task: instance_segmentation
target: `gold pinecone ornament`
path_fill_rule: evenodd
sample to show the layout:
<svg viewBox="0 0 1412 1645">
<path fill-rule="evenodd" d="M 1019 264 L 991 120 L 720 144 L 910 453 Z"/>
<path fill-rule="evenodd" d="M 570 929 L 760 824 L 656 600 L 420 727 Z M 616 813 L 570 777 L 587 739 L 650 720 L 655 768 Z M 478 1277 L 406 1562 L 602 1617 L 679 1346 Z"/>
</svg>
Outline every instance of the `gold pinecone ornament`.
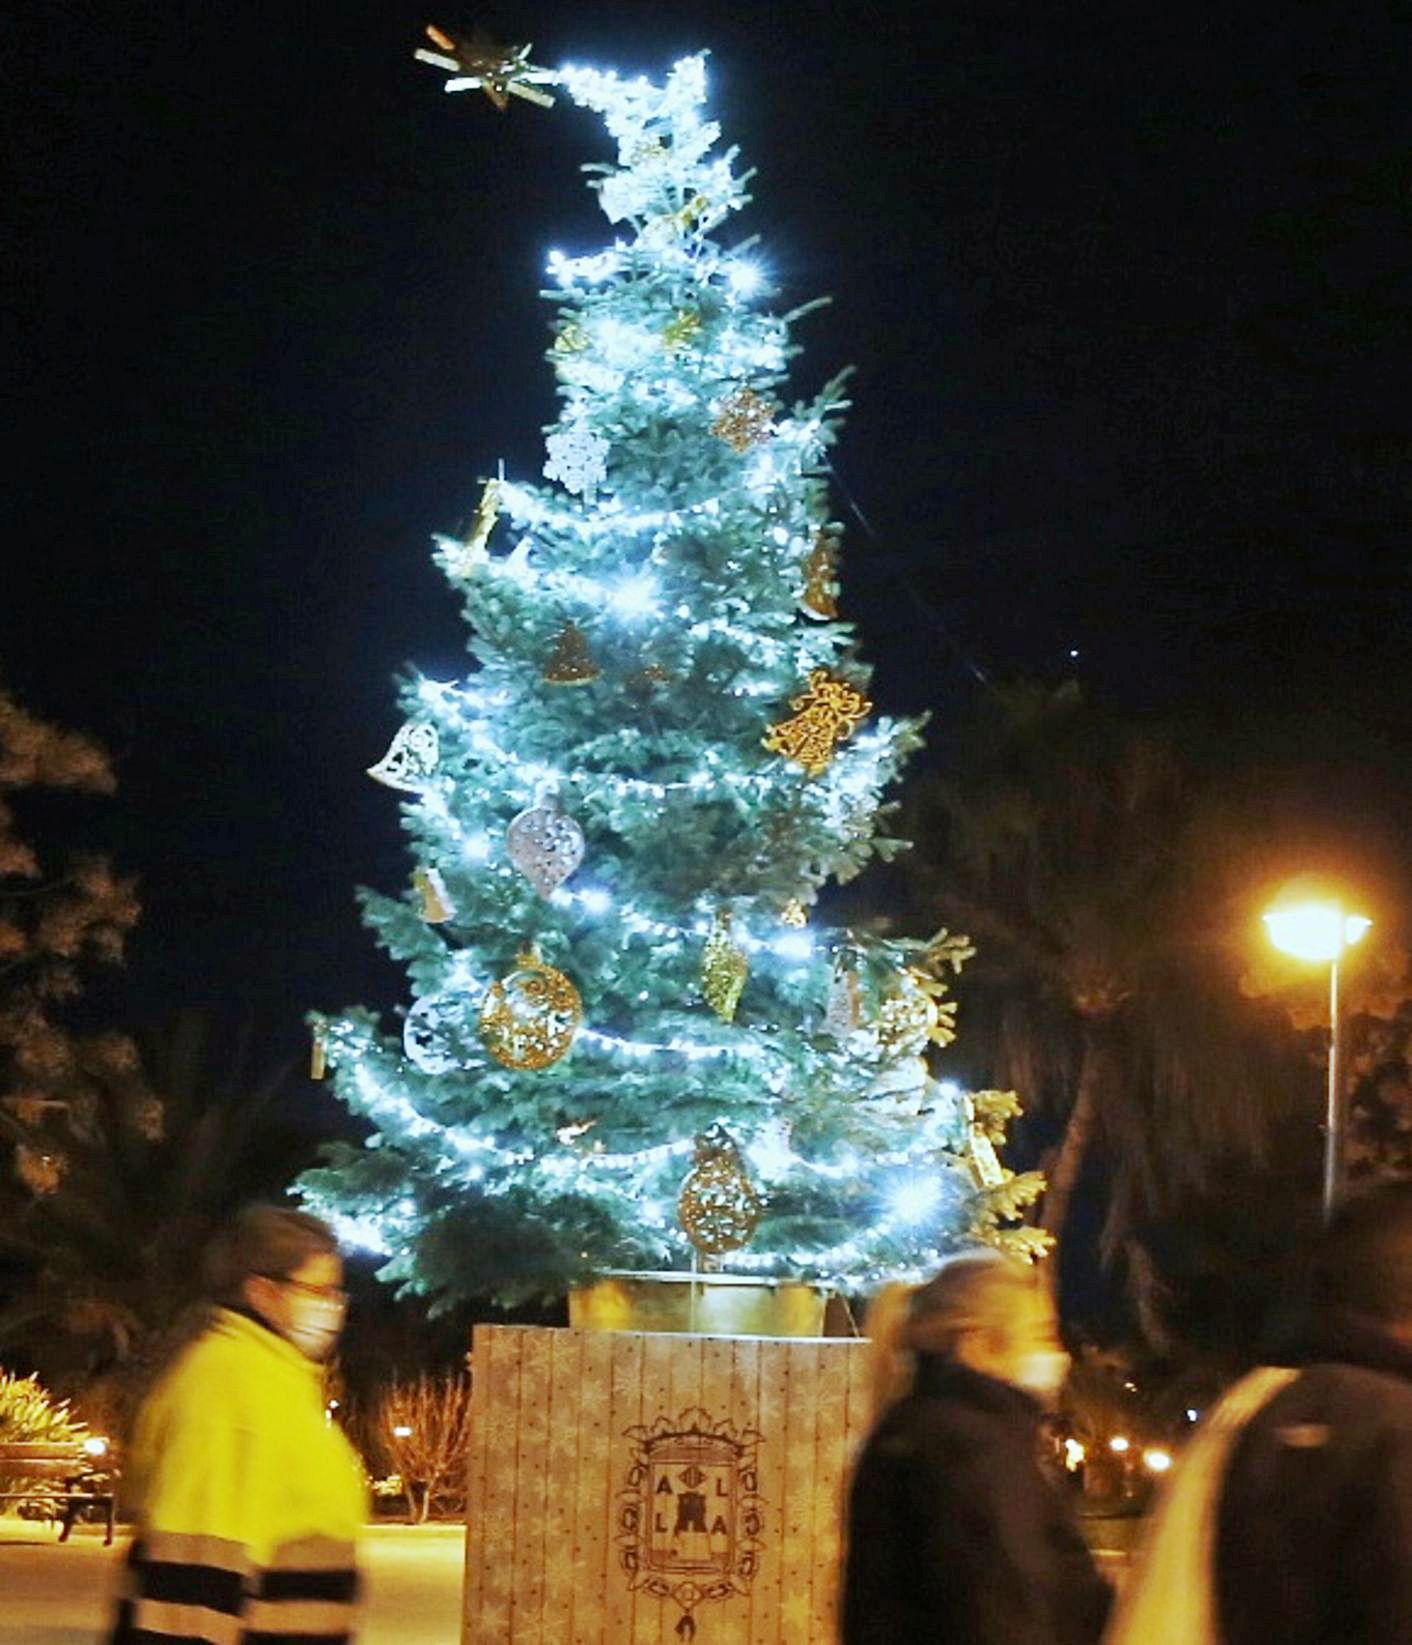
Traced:
<svg viewBox="0 0 1412 1645">
<path fill-rule="evenodd" d="M 702 955 L 701 986 L 706 1001 L 723 1021 L 732 1023 L 750 970 L 749 961 L 745 953 L 736 943 L 732 931 L 732 916 L 729 910 L 722 909 L 717 912 Z"/>
<path fill-rule="evenodd" d="M 695 1139 L 694 1163 L 680 1190 L 677 1207 L 678 1221 L 697 1252 L 709 1259 L 745 1247 L 753 1236 L 763 1212 L 763 1201 L 750 1180 L 735 1142 L 722 1126 L 715 1124 Z"/>
</svg>

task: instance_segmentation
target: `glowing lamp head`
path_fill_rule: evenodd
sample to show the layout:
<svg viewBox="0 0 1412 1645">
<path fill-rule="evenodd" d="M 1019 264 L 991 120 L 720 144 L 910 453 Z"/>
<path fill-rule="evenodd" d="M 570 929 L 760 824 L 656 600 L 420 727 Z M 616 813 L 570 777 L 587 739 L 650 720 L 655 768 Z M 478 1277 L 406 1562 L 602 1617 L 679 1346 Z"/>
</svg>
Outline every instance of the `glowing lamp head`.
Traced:
<svg viewBox="0 0 1412 1645">
<path fill-rule="evenodd" d="M 1143 1451 L 1142 1459 L 1144 1467 L 1151 1473 L 1160 1475 L 1166 1473 L 1172 1467 L 1173 1459 L 1169 1452 L 1160 1448 L 1149 1448 Z"/>
<path fill-rule="evenodd" d="M 653 614 L 657 608 L 657 586 L 653 578 L 645 574 L 628 578 L 618 584 L 609 595 L 610 604 L 621 615 L 628 618 L 645 617 Z"/>
<path fill-rule="evenodd" d="M 410 1426 L 398 1424 L 394 1426 L 392 1430 L 393 1436 L 397 1438 L 406 1438 L 411 1437 L 413 1430 Z"/>
<path fill-rule="evenodd" d="M 1118 1455 L 1125 1455 L 1130 1449 L 1130 1441 L 1126 1436 L 1118 1435 L 1110 1439 L 1109 1444 L 1110 1451 Z"/>
<path fill-rule="evenodd" d="M 1064 1440 L 1064 1465 L 1067 1471 L 1075 1473 L 1084 1462 L 1086 1457 L 1086 1448 L 1082 1442 L 1073 1438 L 1068 1438 Z"/>
<path fill-rule="evenodd" d="M 100 1436 L 91 1436 L 83 1441 L 83 1450 L 86 1455 L 96 1458 L 108 1455 L 110 1444 L 107 1438 Z"/>
<path fill-rule="evenodd" d="M 1347 948 L 1357 943 L 1371 926 L 1371 920 L 1361 915 L 1346 913 L 1337 902 L 1307 901 L 1269 910 L 1263 917 L 1272 944 L 1283 953 L 1309 962 L 1328 963 L 1337 960 Z"/>
<path fill-rule="evenodd" d="M 727 282 L 733 294 L 742 299 L 747 299 L 759 292 L 764 282 L 764 276 L 757 264 L 744 260 L 738 260 L 731 264 L 727 272 Z"/>
</svg>

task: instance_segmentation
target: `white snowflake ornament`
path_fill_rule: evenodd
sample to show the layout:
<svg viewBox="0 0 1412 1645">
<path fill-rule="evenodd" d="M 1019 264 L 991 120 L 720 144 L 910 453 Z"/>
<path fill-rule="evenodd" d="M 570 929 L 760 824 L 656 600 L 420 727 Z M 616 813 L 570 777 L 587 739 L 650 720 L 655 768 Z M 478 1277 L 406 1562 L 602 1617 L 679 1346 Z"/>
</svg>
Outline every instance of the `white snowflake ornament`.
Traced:
<svg viewBox="0 0 1412 1645">
<path fill-rule="evenodd" d="M 543 468 L 544 475 L 551 480 L 558 480 L 571 492 L 582 495 L 592 493 L 606 476 L 606 460 L 609 444 L 603 437 L 581 424 L 574 424 L 555 431 L 546 439 L 547 459 Z"/>
</svg>

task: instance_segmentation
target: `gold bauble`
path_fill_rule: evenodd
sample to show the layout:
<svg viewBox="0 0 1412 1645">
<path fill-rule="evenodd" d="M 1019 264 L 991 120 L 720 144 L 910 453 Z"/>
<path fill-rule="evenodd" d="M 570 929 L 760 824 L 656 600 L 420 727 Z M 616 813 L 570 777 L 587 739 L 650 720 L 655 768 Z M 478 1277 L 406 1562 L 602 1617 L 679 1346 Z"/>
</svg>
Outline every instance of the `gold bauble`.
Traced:
<svg viewBox="0 0 1412 1645">
<path fill-rule="evenodd" d="M 748 387 L 738 391 L 725 400 L 711 427 L 711 433 L 721 439 L 736 452 L 743 455 L 750 447 L 765 440 L 773 430 L 773 415 L 769 403 Z"/>
<path fill-rule="evenodd" d="M 570 321 L 556 334 L 553 346 L 555 352 L 565 356 L 582 352 L 589 347 L 589 339 L 584 327 L 575 321 Z"/>
<path fill-rule="evenodd" d="M 925 1048 L 941 1020 L 936 1000 L 921 983 L 917 974 L 908 968 L 904 973 L 897 989 L 882 1001 L 876 1025 L 876 1035 L 880 1049 L 889 1056 L 912 1054 Z"/>
<path fill-rule="evenodd" d="M 680 1225 L 697 1251 L 710 1258 L 747 1246 L 757 1227 L 764 1204 L 747 1176 L 736 1144 L 721 1125 L 715 1125 L 696 1138 L 694 1166 L 683 1182 L 678 1199 L 677 1213 Z"/>
<path fill-rule="evenodd" d="M 578 990 L 565 974 L 542 961 L 532 947 L 517 955 L 516 970 L 488 988 L 479 1019 L 479 1033 L 489 1053 L 504 1066 L 519 1070 L 542 1070 L 561 1060 L 571 1047 L 582 1018 L 582 1002 Z"/>
<path fill-rule="evenodd" d="M 732 933 L 732 916 L 728 910 L 718 910 L 703 952 L 701 973 L 703 997 L 723 1021 L 733 1022 L 741 994 L 750 971 L 749 961 L 743 950 L 735 943 Z"/>
<path fill-rule="evenodd" d="M 808 921 L 808 913 L 801 899 L 796 898 L 790 900 L 780 912 L 780 920 L 782 924 L 794 928 L 802 928 L 806 926 Z"/>
</svg>

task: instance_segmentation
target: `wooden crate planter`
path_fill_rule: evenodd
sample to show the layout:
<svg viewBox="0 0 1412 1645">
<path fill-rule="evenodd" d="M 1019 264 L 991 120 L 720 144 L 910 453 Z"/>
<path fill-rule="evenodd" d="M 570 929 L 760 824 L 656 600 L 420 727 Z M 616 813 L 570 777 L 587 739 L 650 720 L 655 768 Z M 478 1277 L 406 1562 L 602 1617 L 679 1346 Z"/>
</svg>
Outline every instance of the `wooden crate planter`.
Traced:
<svg viewBox="0 0 1412 1645">
<path fill-rule="evenodd" d="M 868 1424 L 867 1343 L 846 1340 L 723 1337 L 492 1326 L 476 1328 L 463 1645 L 764 1645 L 827 1645 L 834 1640 L 845 1468 Z"/>
</svg>

